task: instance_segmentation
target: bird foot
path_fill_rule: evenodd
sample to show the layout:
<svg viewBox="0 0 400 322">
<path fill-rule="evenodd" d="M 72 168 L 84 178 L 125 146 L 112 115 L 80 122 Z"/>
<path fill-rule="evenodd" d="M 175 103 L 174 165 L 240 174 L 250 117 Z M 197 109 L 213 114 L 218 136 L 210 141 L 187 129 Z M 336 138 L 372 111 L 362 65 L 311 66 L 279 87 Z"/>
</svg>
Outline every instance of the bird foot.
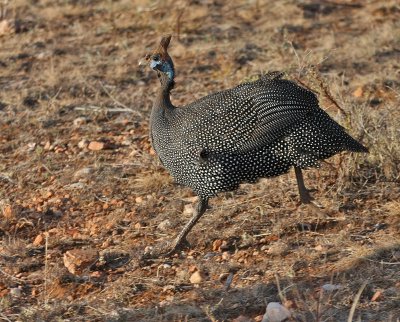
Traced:
<svg viewBox="0 0 400 322">
<path fill-rule="evenodd" d="M 153 248 L 143 254 L 143 259 L 167 258 L 172 256 L 181 250 L 185 248 L 189 248 L 190 247 L 190 243 L 188 242 L 186 238 L 184 238 L 184 239 L 172 241 L 164 242 L 157 245 Z"/>
<path fill-rule="evenodd" d="M 316 207 L 322 209 L 324 208 L 324 206 L 315 200 L 313 198 L 309 204 L 311 206 Z"/>
<path fill-rule="evenodd" d="M 314 190 L 305 189 L 300 191 L 300 199 L 301 203 L 307 205 L 311 204 L 319 208 L 324 208 L 321 204 L 317 202 L 311 194 L 310 192 L 316 191 Z"/>
<path fill-rule="evenodd" d="M 328 212 L 322 205 L 314 201 L 311 202 L 307 204 L 304 204 L 301 206 L 305 208 L 304 209 L 313 215 L 321 219 L 325 219 L 331 216 L 329 214 Z"/>
</svg>

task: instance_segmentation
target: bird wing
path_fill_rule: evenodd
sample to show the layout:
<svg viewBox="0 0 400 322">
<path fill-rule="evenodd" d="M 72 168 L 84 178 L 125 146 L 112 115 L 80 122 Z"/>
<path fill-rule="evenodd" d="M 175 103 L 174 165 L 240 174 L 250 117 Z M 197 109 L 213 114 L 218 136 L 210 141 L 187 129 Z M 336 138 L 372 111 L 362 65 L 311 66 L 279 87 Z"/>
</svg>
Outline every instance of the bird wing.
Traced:
<svg viewBox="0 0 400 322">
<path fill-rule="evenodd" d="M 207 96 L 187 106 L 188 111 L 191 115 L 183 125 L 185 129 L 183 134 L 190 143 L 208 151 L 218 153 L 244 153 L 269 144 L 285 135 L 289 129 L 300 122 L 318 107 L 318 100 L 314 94 L 291 81 L 280 79 L 261 79 L 255 82 L 242 84 L 234 88 Z"/>
</svg>

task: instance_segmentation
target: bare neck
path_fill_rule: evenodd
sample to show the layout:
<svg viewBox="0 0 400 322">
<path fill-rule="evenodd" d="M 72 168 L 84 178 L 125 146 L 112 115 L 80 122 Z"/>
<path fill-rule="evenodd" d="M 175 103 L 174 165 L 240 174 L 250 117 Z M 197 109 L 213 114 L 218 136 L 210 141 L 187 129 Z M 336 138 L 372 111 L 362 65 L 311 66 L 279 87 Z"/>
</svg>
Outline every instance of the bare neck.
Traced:
<svg viewBox="0 0 400 322">
<path fill-rule="evenodd" d="M 164 73 L 159 72 L 158 77 L 160 81 L 161 86 L 159 90 L 158 89 L 157 97 L 155 103 L 156 106 L 162 108 L 169 109 L 173 109 L 175 108 L 172 104 L 170 100 L 170 92 L 173 88 L 175 83 L 173 79 L 171 79 Z"/>
</svg>

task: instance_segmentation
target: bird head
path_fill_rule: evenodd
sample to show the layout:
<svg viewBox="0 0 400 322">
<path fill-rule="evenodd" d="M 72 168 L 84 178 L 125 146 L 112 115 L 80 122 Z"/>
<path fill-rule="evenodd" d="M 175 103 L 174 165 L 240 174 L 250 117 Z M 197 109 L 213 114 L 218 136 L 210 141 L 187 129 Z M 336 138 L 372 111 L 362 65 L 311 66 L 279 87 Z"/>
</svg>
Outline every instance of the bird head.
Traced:
<svg viewBox="0 0 400 322">
<path fill-rule="evenodd" d="M 145 55 L 143 59 L 139 61 L 139 65 L 148 65 L 152 69 L 164 74 L 172 81 L 175 75 L 174 66 L 172 60 L 167 51 L 171 39 L 171 35 L 167 35 L 162 38 L 158 47 L 153 53 Z"/>
</svg>

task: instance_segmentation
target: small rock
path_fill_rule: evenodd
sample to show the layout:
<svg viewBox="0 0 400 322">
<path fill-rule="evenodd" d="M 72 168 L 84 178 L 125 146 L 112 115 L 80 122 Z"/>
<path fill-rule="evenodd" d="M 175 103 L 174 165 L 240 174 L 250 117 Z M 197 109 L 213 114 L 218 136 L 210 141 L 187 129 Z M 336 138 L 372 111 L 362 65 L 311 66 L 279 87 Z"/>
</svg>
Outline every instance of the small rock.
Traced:
<svg viewBox="0 0 400 322">
<path fill-rule="evenodd" d="M 291 314 L 289 310 L 285 307 L 279 303 L 275 302 L 269 302 L 267 306 L 262 322 L 282 322 L 291 317 Z"/>
<path fill-rule="evenodd" d="M 190 277 L 190 283 L 195 284 L 200 284 L 203 280 L 203 279 L 202 275 L 200 271 L 197 271 L 193 273 Z"/>
<path fill-rule="evenodd" d="M 129 146 L 133 144 L 132 140 L 127 138 L 121 141 L 121 145 L 125 146 Z"/>
<path fill-rule="evenodd" d="M 88 149 L 93 151 L 97 151 L 105 149 L 106 144 L 104 142 L 96 141 L 91 141 L 88 146 Z"/>
<path fill-rule="evenodd" d="M 47 141 L 44 146 L 43 149 L 47 151 L 51 150 L 52 148 L 51 142 L 49 141 Z"/>
<path fill-rule="evenodd" d="M 214 240 L 213 243 L 212 250 L 215 251 L 219 251 L 222 244 L 222 240 L 218 239 L 216 240 Z"/>
<path fill-rule="evenodd" d="M 169 219 L 167 219 L 163 221 L 158 224 L 157 228 L 161 230 L 161 231 L 165 231 L 169 228 L 171 227 L 171 223 Z"/>
<path fill-rule="evenodd" d="M 186 204 L 184 207 L 184 214 L 193 214 L 194 210 L 193 204 Z"/>
<path fill-rule="evenodd" d="M 5 204 L 2 202 L 0 202 L 0 208 L 2 211 L 3 216 L 4 218 L 9 220 L 15 218 L 15 212 L 13 208 L 10 204 Z M 2 205 L 3 204 L 5 205 Z"/>
<path fill-rule="evenodd" d="M 379 300 L 379 298 L 380 300 L 382 296 L 382 292 L 378 290 L 378 291 L 375 292 L 371 299 L 371 302 L 374 302 Z"/>
<path fill-rule="evenodd" d="M 226 261 L 230 259 L 231 255 L 230 256 L 229 252 L 223 252 L 221 258 Z"/>
<path fill-rule="evenodd" d="M 37 235 L 33 242 L 33 246 L 38 246 L 44 244 L 44 240 L 45 240 L 44 236 L 42 234 L 38 234 L 40 235 Z"/>
<path fill-rule="evenodd" d="M 51 191 L 46 191 L 45 193 L 44 191 L 43 198 L 48 199 L 50 198 L 55 194 Z"/>
<path fill-rule="evenodd" d="M 93 278 L 98 278 L 102 277 L 103 273 L 99 271 L 95 271 L 93 272 L 89 275 Z"/>
<path fill-rule="evenodd" d="M 78 142 L 78 148 L 83 149 L 84 149 L 88 147 L 89 141 L 86 139 L 82 139 L 82 140 Z"/>
<path fill-rule="evenodd" d="M 52 56 L 47 52 L 41 52 L 36 55 L 36 59 L 41 60 L 47 59 Z"/>
<path fill-rule="evenodd" d="M 249 317 L 242 315 L 241 315 L 236 318 L 231 321 L 233 322 L 254 322 L 255 320 Z"/>
<path fill-rule="evenodd" d="M 98 251 L 93 249 L 72 249 L 74 250 L 67 251 L 64 255 L 63 259 L 65 267 L 67 268 L 69 272 L 75 275 L 79 275 L 83 273 L 83 271 L 91 266 L 98 261 L 99 255 Z"/>
<path fill-rule="evenodd" d="M 14 33 L 15 29 L 14 23 L 10 20 L 5 19 L 0 21 L 0 37 L 3 36 L 8 35 Z"/>
<path fill-rule="evenodd" d="M 296 309 L 297 307 L 297 305 L 295 301 L 294 300 L 290 300 L 288 299 L 286 300 L 282 303 L 286 308 L 291 309 Z"/>
<path fill-rule="evenodd" d="M 31 142 L 27 144 L 27 151 L 30 152 L 34 151 L 36 147 L 37 144 L 35 142 Z"/>
<path fill-rule="evenodd" d="M 213 252 L 209 252 L 207 253 L 202 257 L 205 259 L 209 259 L 214 257 L 218 255 L 219 255 L 219 253 Z"/>
<path fill-rule="evenodd" d="M 281 241 L 277 241 L 270 246 L 267 252 L 267 254 L 274 255 L 272 256 L 277 256 L 285 254 L 287 252 L 288 248 L 287 244 Z"/>
<path fill-rule="evenodd" d="M 175 291 L 176 289 L 177 288 L 173 285 L 168 285 L 163 287 L 163 292 L 171 291 Z"/>
<path fill-rule="evenodd" d="M 87 120 L 85 117 L 79 117 L 73 120 L 73 125 L 76 127 L 78 127 L 84 124 L 86 124 Z"/>
<path fill-rule="evenodd" d="M 325 248 L 321 245 L 318 245 L 313 248 L 317 251 L 323 251 L 324 249 Z"/>
<path fill-rule="evenodd" d="M 68 184 L 70 185 L 66 185 L 63 187 L 67 190 L 78 190 L 83 189 L 87 186 L 84 183 L 80 182 L 75 182 L 77 183 Z"/>
<path fill-rule="evenodd" d="M 341 285 L 329 284 L 330 283 L 323 285 L 322 288 L 324 291 L 331 292 L 337 290 L 341 288 Z"/>
<path fill-rule="evenodd" d="M 353 96 L 357 98 L 359 98 L 363 95 L 363 91 L 364 92 L 362 87 L 361 86 L 359 87 L 353 92 Z"/>
<path fill-rule="evenodd" d="M 93 171 L 93 169 L 91 168 L 82 168 L 75 172 L 74 177 L 74 178 L 79 179 L 77 178 L 82 178 L 86 177 L 92 173 Z"/>
<path fill-rule="evenodd" d="M 14 297 L 21 297 L 22 293 L 20 288 L 11 288 L 9 294 Z"/>
</svg>

